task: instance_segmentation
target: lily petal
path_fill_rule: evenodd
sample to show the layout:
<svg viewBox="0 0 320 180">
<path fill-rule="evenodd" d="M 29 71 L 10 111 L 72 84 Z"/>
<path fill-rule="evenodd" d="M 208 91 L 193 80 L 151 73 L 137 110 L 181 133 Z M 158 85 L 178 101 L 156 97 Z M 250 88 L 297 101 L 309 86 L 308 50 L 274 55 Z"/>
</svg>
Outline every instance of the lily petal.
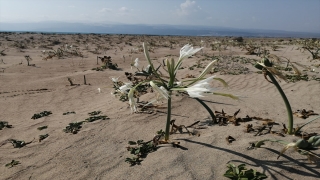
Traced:
<svg viewBox="0 0 320 180">
<path fill-rule="evenodd" d="M 119 86 L 119 90 L 123 93 L 127 93 L 127 90 L 131 88 L 132 88 L 132 83 L 131 82 L 129 83 L 124 83 L 126 84 L 120 87 Z"/>
<path fill-rule="evenodd" d="M 180 55 L 179 60 L 182 59 L 186 58 L 184 57 L 189 57 L 201 50 L 203 48 L 198 48 L 194 49 L 191 45 L 187 44 L 181 48 L 180 51 Z"/>
<path fill-rule="evenodd" d="M 204 97 L 203 94 L 209 92 L 213 92 L 214 90 L 215 89 L 211 87 L 209 83 L 215 76 L 212 76 L 200 81 L 199 81 L 194 85 L 187 88 L 183 88 L 181 89 L 187 91 L 190 97 Z"/>
<path fill-rule="evenodd" d="M 175 75 L 177 71 L 180 67 L 182 63 L 182 60 L 187 57 L 189 57 L 196 53 L 202 49 L 202 47 L 200 48 L 196 48 L 194 49 L 191 45 L 187 44 L 181 48 L 180 51 L 180 56 L 178 61 L 174 68 L 175 73 L 174 71 Z"/>
<path fill-rule="evenodd" d="M 156 90 L 163 98 L 168 99 L 169 99 L 169 95 L 165 88 L 162 86 L 160 88 L 152 81 L 150 81 L 150 84 L 154 90 Z"/>
<path fill-rule="evenodd" d="M 112 78 L 114 77 L 111 78 L 114 83 L 117 83 L 120 76 L 117 78 Z"/>
<path fill-rule="evenodd" d="M 139 59 L 137 58 L 136 57 L 134 65 L 137 69 L 139 65 Z"/>
</svg>

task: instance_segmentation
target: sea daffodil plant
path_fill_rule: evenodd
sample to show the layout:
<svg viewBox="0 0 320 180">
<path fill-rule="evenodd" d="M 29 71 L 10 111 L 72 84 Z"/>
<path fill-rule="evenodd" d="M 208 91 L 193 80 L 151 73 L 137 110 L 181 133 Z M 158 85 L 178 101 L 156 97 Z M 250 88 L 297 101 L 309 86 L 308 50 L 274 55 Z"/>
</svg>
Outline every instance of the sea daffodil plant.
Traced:
<svg viewBox="0 0 320 180">
<path fill-rule="evenodd" d="M 129 103 L 132 111 L 135 112 L 137 111 L 136 103 L 134 97 L 134 92 L 138 86 L 139 86 L 148 82 L 158 95 L 157 101 L 161 99 L 166 99 L 168 104 L 167 105 L 167 118 L 165 132 L 165 141 L 169 141 L 169 133 L 171 117 L 171 109 L 172 91 L 185 91 L 193 98 L 204 97 L 205 93 L 217 94 L 237 98 L 237 97 L 228 94 L 218 93 L 214 92 L 215 89 L 211 87 L 210 82 L 213 80 L 218 80 L 222 82 L 226 85 L 225 81 L 219 78 L 215 78 L 215 76 L 213 76 L 206 78 L 205 77 L 206 74 L 211 71 L 216 61 L 216 60 L 210 62 L 200 75 L 196 78 L 184 81 L 176 81 L 177 73 L 181 66 L 183 62 L 186 58 L 190 57 L 202 49 L 203 48 L 194 48 L 188 44 L 182 47 L 180 51 L 180 55 L 177 62 L 173 59 L 166 59 L 165 64 L 167 68 L 168 76 L 163 76 L 159 71 L 159 67 L 156 69 L 149 56 L 146 44 L 143 44 L 144 52 L 146 58 L 149 64 L 148 67 L 148 73 L 152 74 L 151 78 L 147 79 L 131 88 L 128 94 Z M 205 106 L 207 110 L 212 112 L 207 106 Z M 199 99 L 196 100 L 200 101 Z"/>
<path fill-rule="evenodd" d="M 287 134 L 295 134 L 299 133 L 302 128 L 303 127 L 312 122 L 318 119 L 320 119 L 320 116 L 317 117 L 305 123 L 299 127 L 295 129 L 293 127 L 293 115 L 290 103 L 281 87 L 277 81 L 274 76 L 284 80 L 284 81 L 288 82 L 286 76 L 284 75 L 274 67 L 274 63 L 268 59 L 266 58 L 264 58 L 260 61 L 262 62 L 257 62 L 255 65 L 255 67 L 263 72 L 265 76 L 265 80 L 266 79 L 270 82 L 267 78 L 267 75 L 270 79 L 272 84 L 273 83 L 275 85 L 283 100 L 285 104 L 287 110 L 288 122 L 288 130 Z"/>
<path fill-rule="evenodd" d="M 313 150 L 314 150 L 320 147 L 320 136 L 312 136 L 307 140 L 303 139 L 303 138 L 291 143 L 281 140 L 266 139 L 259 141 L 255 143 L 255 148 L 260 148 L 263 144 L 264 146 L 264 142 L 270 141 L 271 142 L 276 142 L 285 145 L 285 146 L 281 151 L 278 156 L 277 159 L 288 149 L 290 148 L 294 148 L 295 150 L 296 151 L 302 155 L 307 155 L 309 160 L 310 160 L 310 156 L 314 156 L 315 157 L 320 158 L 320 157 L 310 151 Z"/>
</svg>

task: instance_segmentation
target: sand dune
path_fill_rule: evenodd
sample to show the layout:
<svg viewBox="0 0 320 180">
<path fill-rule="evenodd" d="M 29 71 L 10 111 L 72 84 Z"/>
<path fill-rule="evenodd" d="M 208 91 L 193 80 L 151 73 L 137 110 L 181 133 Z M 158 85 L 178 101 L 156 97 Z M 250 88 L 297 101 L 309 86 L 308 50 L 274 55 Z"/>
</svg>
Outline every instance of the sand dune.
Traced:
<svg viewBox="0 0 320 180">
<path fill-rule="evenodd" d="M 125 157 L 132 157 L 126 149 L 128 141 L 135 141 L 141 139 L 147 141 L 152 139 L 157 131 L 165 128 L 166 109 L 159 109 L 151 114 L 132 114 L 127 102 L 121 102 L 109 93 L 113 90 L 111 77 L 120 77 L 120 81 L 128 82 L 123 72 L 133 72 L 130 67 L 131 59 L 139 58 L 141 66 L 147 67 L 147 62 L 141 51 L 131 53 L 132 48 L 141 48 L 142 42 L 152 42 L 156 44 L 150 55 L 155 63 L 162 63 L 162 60 L 168 57 L 178 58 L 180 48 L 187 43 L 192 43 L 197 47 L 202 39 L 207 43 L 204 53 L 199 52 L 192 58 L 187 59 L 183 64 L 184 69 L 179 72 L 179 78 L 184 78 L 187 74 L 197 76 L 202 69 L 189 70 L 198 60 L 202 60 L 204 68 L 211 60 L 210 56 L 221 54 L 245 57 L 257 60 L 261 58 L 254 55 L 247 55 L 237 47 L 229 47 L 221 52 L 211 50 L 209 43 L 223 39 L 214 37 L 161 37 L 114 35 L 52 35 L 30 34 L 8 34 L 0 33 L 0 50 L 5 49 L 6 56 L 0 57 L 5 64 L 0 64 L 4 71 L 0 73 L 0 121 L 8 121 L 13 127 L 0 130 L 0 175 L 0 179 L 228 179 L 222 176 L 227 169 L 227 163 L 232 162 L 236 164 L 246 163 L 248 167 L 264 173 L 271 179 L 316 179 L 320 177 L 319 160 L 311 164 L 306 157 L 289 149 L 280 159 L 276 159 L 283 146 L 275 143 L 267 142 L 265 146 L 256 150 L 246 150 L 250 142 L 266 139 L 280 139 L 288 141 L 297 141 L 299 137 L 289 136 L 281 137 L 270 134 L 256 136 L 252 133 L 244 133 L 244 125 L 249 123 L 257 126 L 262 124 L 256 120 L 236 126 L 230 123 L 226 126 L 212 125 L 205 125 L 206 129 L 197 129 L 201 136 L 190 136 L 186 133 L 171 135 L 171 141 L 179 141 L 184 150 L 167 145 L 163 145 L 155 152 L 149 154 L 140 165 L 132 166 L 125 162 Z M 251 64 L 244 64 L 250 69 L 248 74 L 232 75 L 215 73 L 216 77 L 223 78 L 230 86 L 226 90 L 218 81 L 213 82 L 218 92 L 227 92 L 241 96 L 239 101 L 224 97 L 211 95 L 203 99 L 210 108 L 217 111 L 223 110 L 231 115 L 240 108 L 239 117 L 252 116 L 272 119 L 280 125 L 273 126 L 274 131 L 282 129 L 281 123 L 287 123 L 286 108 L 275 86 L 265 80 L 263 74 L 258 74 Z M 304 109 L 320 113 L 320 81 L 311 80 L 286 83 L 282 80 L 280 83 L 290 102 L 293 110 Z M 195 100 L 186 96 L 176 96 L 172 102 L 172 119 L 176 119 L 177 124 L 189 125 L 197 121 L 206 122 L 210 117 L 207 111 Z M 282 48 L 273 53 L 306 65 L 319 64 L 317 60 L 310 62 L 308 52 L 301 52 L 297 46 L 283 43 Z M 42 50 L 56 49 L 65 44 L 77 46 L 83 54 L 84 58 L 75 56 L 43 60 Z M 76 134 L 64 133 L 63 129 L 71 122 L 82 121 L 89 117 L 87 113 L 99 110 L 111 119 L 82 124 L 81 130 Z M 100 49 L 98 56 L 110 55 L 121 70 L 112 70 L 96 71 L 91 69 L 100 66 L 96 64 L 96 54 L 90 52 L 99 46 L 105 47 L 106 51 Z M 21 148 L 13 148 L 11 143 L 2 143 L 9 139 L 15 139 L 33 142 Z M 320 121 L 316 121 L 304 129 L 309 133 L 315 132 L 319 133 Z M 33 120 L 32 115 L 45 111 L 52 111 L 51 115 Z M 294 116 L 294 125 L 301 125 L 313 116 L 305 120 Z M 319 77 L 320 67 L 313 67 L 315 72 L 305 71 L 305 73 Z M 4 166 L 14 159 L 22 163 L 11 168 Z M 35 64 L 35 67 L 27 65 L 24 55 L 28 55 L 33 59 L 30 63 Z M 24 42 L 27 47 L 23 49 L 15 47 L 14 42 Z M 49 134 L 48 138 L 38 143 L 38 137 L 42 134 Z M 237 140 L 228 145 L 225 139 L 229 135 Z M 277 42 L 276 39 L 252 39 L 256 42 L 265 41 Z M 149 100 L 153 95 L 147 94 L 142 96 L 141 100 Z M 52 46 L 47 45 L 58 39 L 61 44 Z M 80 86 L 71 86 L 66 78 L 71 78 L 73 82 Z M 165 46 L 171 41 L 175 42 L 172 49 Z M 90 85 L 83 85 L 83 75 Z M 49 126 L 41 131 L 36 129 L 41 126 Z M 90 44 L 90 50 L 85 49 L 85 43 Z M 73 110 L 75 114 L 62 115 Z M 314 153 L 319 155 L 320 151 L 315 149 Z"/>
</svg>

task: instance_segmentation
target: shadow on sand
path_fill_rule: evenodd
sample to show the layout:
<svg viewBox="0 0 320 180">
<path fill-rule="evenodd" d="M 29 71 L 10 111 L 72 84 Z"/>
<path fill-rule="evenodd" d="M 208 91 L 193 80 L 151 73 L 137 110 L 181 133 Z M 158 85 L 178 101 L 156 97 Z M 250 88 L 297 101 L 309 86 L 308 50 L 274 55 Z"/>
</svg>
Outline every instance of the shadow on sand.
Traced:
<svg viewBox="0 0 320 180">
<path fill-rule="evenodd" d="M 253 158 L 253 157 L 238 152 L 223 148 L 214 146 L 210 144 L 195 141 L 187 139 L 179 138 L 181 139 L 174 139 L 176 140 L 180 140 L 201 145 L 218 150 L 240 156 L 244 158 L 253 162 L 252 164 L 245 162 L 244 162 L 237 160 L 230 160 L 230 162 L 239 162 L 249 164 L 250 166 L 259 167 L 261 166 L 263 169 L 263 173 L 267 172 L 271 175 L 271 179 L 278 179 L 274 174 L 276 173 L 282 176 L 281 180 L 282 179 L 293 179 L 276 170 L 272 167 L 278 167 L 276 168 L 282 169 L 291 173 L 294 174 L 310 177 L 314 177 L 316 179 L 320 177 L 320 172 L 319 170 L 315 170 L 315 168 L 319 169 L 319 164 L 315 167 L 311 167 L 304 163 L 302 163 L 297 160 L 285 155 L 282 155 L 282 158 L 285 158 L 300 168 L 296 168 L 291 166 L 285 166 L 288 165 L 288 161 L 277 161 L 279 160 L 273 161 L 261 160 Z M 264 148 L 274 153 L 275 157 L 279 155 L 279 152 L 275 150 L 268 148 Z M 303 169 L 305 170 L 307 171 L 303 171 Z"/>
</svg>

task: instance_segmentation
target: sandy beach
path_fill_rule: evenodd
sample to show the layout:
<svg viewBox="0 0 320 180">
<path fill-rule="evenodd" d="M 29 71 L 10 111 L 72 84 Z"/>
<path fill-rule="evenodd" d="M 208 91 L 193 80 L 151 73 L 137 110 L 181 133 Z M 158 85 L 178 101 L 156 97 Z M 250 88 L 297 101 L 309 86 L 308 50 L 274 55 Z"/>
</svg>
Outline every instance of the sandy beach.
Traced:
<svg viewBox="0 0 320 180">
<path fill-rule="evenodd" d="M 191 44 L 196 48 L 205 47 L 193 56 L 184 60 L 178 75 L 179 80 L 197 77 L 206 66 L 215 59 L 220 60 L 206 77 L 214 75 L 225 80 L 230 87 L 226 88 L 218 81 L 212 81 L 217 92 L 228 93 L 238 96 L 239 100 L 211 94 L 201 98 L 213 111 L 223 111 L 230 116 L 240 109 L 237 117 L 243 118 L 247 116 L 274 120 L 272 131 L 281 132 L 283 124 L 288 124 L 287 110 L 281 97 L 275 86 L 266 80 L 263 74 L 259 73 L 252 63 L 261 60 L 264 51 L 303 66 L 295 65 L 308 80 L 290 81 L 278 81 L 290 103 L 293 112 L 304 109 L 311 110 L 316 114 L 320 114 L 320 60 L 312 60 L 310 53 L 302 48 L 298 38 L 244 38 L 242 46 L 234 37 L 207 37 L 120 35 L 76 34 L 7 33 L 1 32 L 0 37 L 0 93 L 0 121 L 6 121 L 12 128 L 4 127 L 0 132 L 0 179 L 27 179 L 31 180 L 58 179 L 186 179 L 228 179 L 222 175 L 226 172 L 228 162 L 237 165 L 245 163 L 248 169 L 252 168 L 267 175 L 269 179 L 297 179 L 312 180 L 320 177 L 320 160 L 313 157 L 310 162 L 306 156 L 299 154 L 292 147 L 277 159 L 284 145 L 277 143 L 267 142 L 260 148 L 248 150 L 250 143 L 266 139 L 276 139 L 294 143 L 302 137 L 285 134 L 281 136 L 264 131 L 257 135 L 257 129 L 247 134 L 246 127 L 249 123 L 255 128 L 263 125 L 261 120 L 253 119 L 247 122 L 241 122 L 236 126 L 230 122 L 223 125 L 213 124 L 209 113 L 194 99 L 184 95 L 172 95 L 172 117 L 177 125 L 188 125 L 200 121 L 197 125 L 188 129 L 195 134 L 190 136 L 186 131 L 170 135 L 170 141 L 179 143 L 182 148 L 174 147 L 170 144 L 160 144 L 156 151 L 148 154 L 139 165 L 132 166 L 124 160 L 133 156 L 127 149 L 129 141 L 143 140 L 148 141 L 153 139 L 157 131 L 165 129 L 167 106 L 166 101 L 161 101 L 153 108 L 147 110 L 151 112 L 132 113 L 127 100 L 123 102 L 110 93 L 114 91 L 112 78 L 119 78 L 119 82 L 129 82 L 124 72 L 134 73 L 138 70 L 131 65 L 135 59 L 139 57 L 139 69 L 147 67 L 148 63 L 143 52 L 142 43 L 148 43 L 150 58 L 157 67 L 167 58 L 178 59 L 180 50 L 185 44 Z M 76 134 L 63 132 L 70 123 L 83 121 L 91 116 L 87 113 L 98 111 L 108 119 L 84 123 Z M 110 56 L 113 64 L 117 64 L 118 70 L 106 69 L 99 71 L 93 69 L 104 65 L 98 57 Z M 301 129 L 308 134 L 320 132 L 320 118 Z M 312 115 L 305 119 L 294 116 L 294 128 L 318 116 Z M 141 101 L 150 101 L 156 94 L 149 91 L 138 99 Z M 32 120 L 33 115 L 44 111 L 49 111 L 53 114 Z M 25 141 L 26 145 L 14 149 L 12 140 Z M 249 44 L 257 47 L 254 54 L 249 55 L 247 48 Z M 50 56 L 50 52 L 58 52 L 59 48 L 65 51 L 59 56 Z M 16 166 L 5 166 L 13 160 L 20 162 Z M 236 140 L 228 144 L 226 140 L 230 135 Z M 46 139 L 39 141 L 39 135 L 47 135 Z M 294 75 L 294 71 L 283 71 L 284 74 Z M 320 149 L 311 151 L 320 157 Z M 36 128 L 48 126 L 41 131 Z M 167 74 L 161 66 L 160 72 Z M 286 67 L 287 63 L 283 61 L 282 66 Z M 75 84 L 71 85 L 67 78 Z M 27 57 L 31 58 L 28 65 Z M 84 85 L 84 75 L 87 81 Z M 271 49 L 276 46 L 276 50 Z"/>
</svg>

